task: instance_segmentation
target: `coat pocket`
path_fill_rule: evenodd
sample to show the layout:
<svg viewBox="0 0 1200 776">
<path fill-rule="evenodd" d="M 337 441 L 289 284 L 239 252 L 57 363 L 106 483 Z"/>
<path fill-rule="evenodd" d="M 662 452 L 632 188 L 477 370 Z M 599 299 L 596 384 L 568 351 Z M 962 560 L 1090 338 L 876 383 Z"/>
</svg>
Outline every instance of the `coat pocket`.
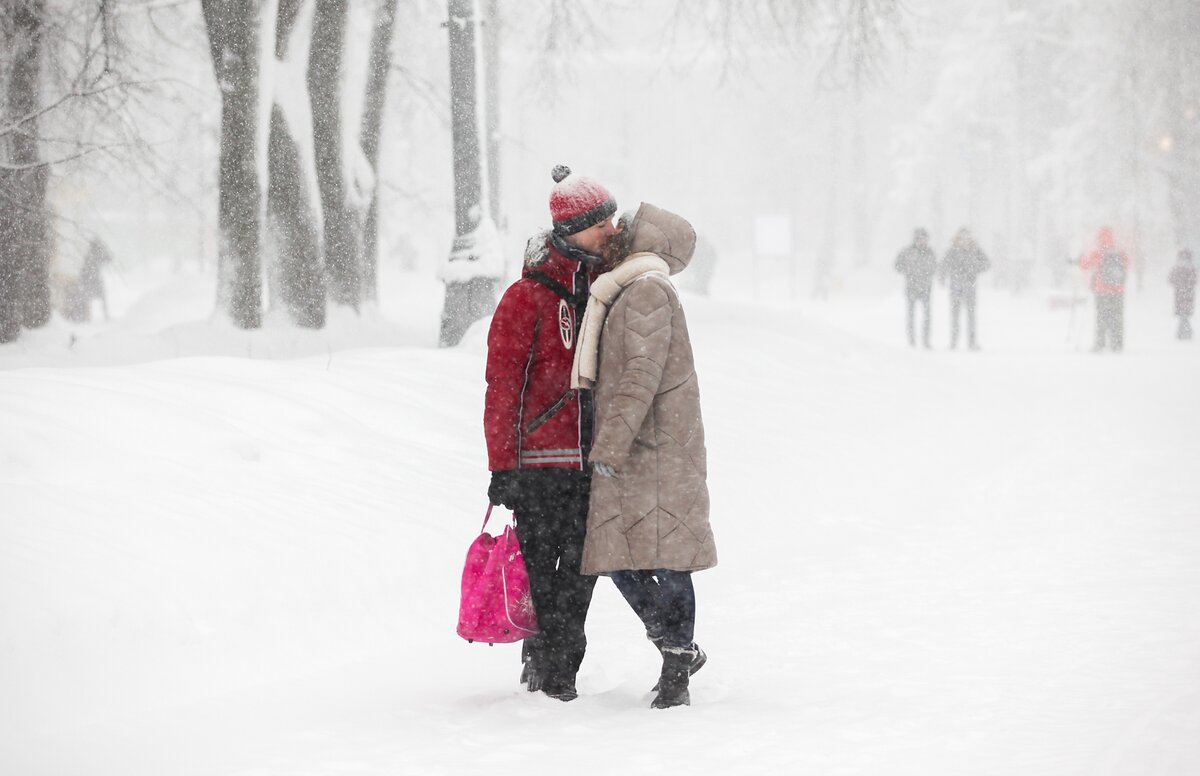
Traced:
<svg viewBox="0 0 1200 776">
<path fill-rule="evenodd" d="M 555 416 L 568 402 L 575 392 L 573 389 L 569 389 L 551 405 L 535 417 L 525 426 L 525 434 L 531 434 Z"/>
</svg>

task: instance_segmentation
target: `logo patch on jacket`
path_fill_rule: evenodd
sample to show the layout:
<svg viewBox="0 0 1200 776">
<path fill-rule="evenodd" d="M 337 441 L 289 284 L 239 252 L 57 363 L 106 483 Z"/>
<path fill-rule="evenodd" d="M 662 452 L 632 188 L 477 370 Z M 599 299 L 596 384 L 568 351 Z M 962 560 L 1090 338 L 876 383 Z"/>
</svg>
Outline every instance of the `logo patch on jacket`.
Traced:
<svg viewBox="0 0 1200 776">
<path fill-rule="evenodd" d="M 573 345 L 574 335 L 574 326 L 571 311 L 566 301 L 560 299 L 559 304 L 558 318 L 560 334 L 563 344 L 566 349 L 571 349 Z"/>
</svg>

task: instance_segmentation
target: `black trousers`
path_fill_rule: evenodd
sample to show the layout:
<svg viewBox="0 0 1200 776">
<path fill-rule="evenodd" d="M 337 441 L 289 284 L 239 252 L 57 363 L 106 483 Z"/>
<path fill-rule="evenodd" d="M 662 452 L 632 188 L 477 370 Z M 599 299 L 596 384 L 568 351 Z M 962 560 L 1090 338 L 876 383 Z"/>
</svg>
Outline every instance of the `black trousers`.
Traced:
<svg viewBox="0 0 1200 776">
<path fill-rule="evenodd" d="M 695 594 L 690 572 L 660 569 L 655 571 L 641 570 L 612 571 L 610 576 L 615 585 L 646 627 L 647 637 L 665 647 L 688 648 L 693 645 L 696 613 Z"/>
<path fill-rule="evenodd" d="M 531 591 L 540 630 L 539 635 L 526 640 L 527 651 L 547 688 L 572 687 L 586 650 L 585 621 L 597 577 L 580 575 L 590 490 L 590 472 L 564 469 L 531 469 L 522 471 L 523 484 L 521 500 L 515 512 L 515 524 L 530 580 Z"/>
<path fill-rule="evenodd" d="M 967 327 L 968 342 L 972 347 L 977 344 L 976 335 L 976 288 L 972 287 L 952 290 L 951 295 L 951 317 L 952 321 L 951 336 L 951 348 L 956 347 L 959 338 L 960 328 L 960 312 L 965 308 Z"/>
<path fill-rule="evenodd" d="M 1102 350 L 1105 346 L 1107 338 L 1111 350 L 1118 351 L 1123 348 L 1124 321 L 1124 301 L 1123 294 L 1095 294 L 1095 302 L 1097 315 L 1094 350 Z"/>
<path fill-rule="evenodd" d="M 931 326 L 930 311 L 930 292 L 913 291 L 909 290 L 907 294 L 907 334 L 910 345 L 916 345 L 915 328 L 916 309 L 919 304 L 923 308 L 922 343 L 925 347 L 929 347 Z"/>
</svg>

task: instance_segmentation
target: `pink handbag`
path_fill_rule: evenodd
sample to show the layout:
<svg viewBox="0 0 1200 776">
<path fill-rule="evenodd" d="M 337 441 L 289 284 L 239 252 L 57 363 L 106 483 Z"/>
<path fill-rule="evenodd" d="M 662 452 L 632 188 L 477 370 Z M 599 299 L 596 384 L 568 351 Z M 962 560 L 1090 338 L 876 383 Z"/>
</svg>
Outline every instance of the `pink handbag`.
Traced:
<svg viewBox="0 0 1200 776">
<path fill-rule="evenodd" d="M 531 596 L 529 580 L 516 534 L 511 526 L 506 526 L 501 536 L 492 536 L 485 531 L 493 507 L 489 504 L 480 534 L 469 547 L 462 576 L 460 609 L 457 633 L 469 642 L 506 643 L 515 642 L 539 632 Z"/>
</svg>

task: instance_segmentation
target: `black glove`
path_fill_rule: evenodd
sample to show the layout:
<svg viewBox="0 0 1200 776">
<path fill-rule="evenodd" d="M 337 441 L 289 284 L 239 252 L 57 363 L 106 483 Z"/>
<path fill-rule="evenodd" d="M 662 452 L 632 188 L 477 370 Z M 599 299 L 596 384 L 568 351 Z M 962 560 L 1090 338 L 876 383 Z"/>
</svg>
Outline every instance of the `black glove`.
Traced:
<svg viewBox="0 0 1200 776">
<path fill-rule="evenodd" d="M 509 509 L 516 509 L 520 499 L 522 484 L 521 472 L 516 470 L 493 471 L 491 481 L 488 491 L 488 496 L 491 503 L 497 505 L 501 505 Z"/>
</svg>

